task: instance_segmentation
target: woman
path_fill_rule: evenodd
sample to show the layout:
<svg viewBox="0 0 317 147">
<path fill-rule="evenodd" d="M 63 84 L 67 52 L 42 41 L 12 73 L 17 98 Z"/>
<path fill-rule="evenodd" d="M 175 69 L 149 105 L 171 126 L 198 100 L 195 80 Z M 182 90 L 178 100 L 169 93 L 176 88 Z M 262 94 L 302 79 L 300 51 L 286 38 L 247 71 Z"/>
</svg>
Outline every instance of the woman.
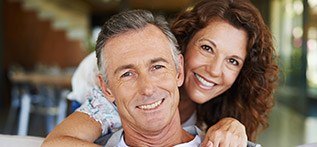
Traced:
<svg viewBox="0 0 317 147">
<path fill-rule="evenodd" d="M 272 94 L 277 77 L 277 67 L 274 57 L 275 57 L 271 34 L 265 25 L 257 9 L 249 2 L 245 0 L 225 0 L 221 1 L 211 0 L 207 0 L 196 4 L 193 8 L 180 13 L 172 25 L 172 30 L 178 39 L 185 61 L 185 81 L 183 87 L 181 87 L 181 95 L 180 110 L 182 123 L 186 125 L 196 123 L 196 119 L 195 112 L 197 112 L 197 123 L 202 129 L 204 126 L 209 128 L 203 144 L 207 144 L 208 139 L 216 146 L 227 146 L 237 144 L 241 146 L 245 146 L 246 137 L 244 128 L 236 119 L 246 126 L 246 130 L 249 140 L 255 141 L 258 130 L 267 126 L 267 115 L 273 104 Z M 73 139 L 79 139 L 82 141 L 92 142 L 100 135 L 104 127 L 95 120 L 79 112 L 76 112 L 70 116 L 48 136 L 48 140 L 61 139 L 70 141 Z M 97 91 L 94 95 L 100 95 Z M 80 125 L 74 126 L 75 122 Z M 114 127 L 118 124 L 114 122 Z M 97 115 L 103 115 L 97 112 Z"/>
<path fill-rule="evenodd" d="M 273 98 L 272 94 L 276 84 L 278 69 L 275 59 L 275 53 L 272 41 L 272 37 L 259 12 L 248 0 L 225 0 L 221 1 L 211 0 L 206 0 L 195 5 L 193 9 L 182 12 L 176 19 L 172 26 L 172 30 L 178 40 L 185 58 L 185 81 L 182 89 L 185 94 L 182 98 L 187 98 L 188 103 L 198 103 L 197 107 L 198 123 L 204 123 L 209 127 L 213 125 L 222 118 L 227 117 L 234 117 L 246 126 L 246 130 L 249 140 L 255 141 L 258 130 L 267 127 L 267 122 L 268 114 L 273 105 Z M 234 54 L 234 50 L 223 51 L 220 46 L 209 40 L 223 35 L 223 40 L 215 38 L 215 40 L 227 45 L 238 40 L 230 40 L 235 33 L 230 30 L 219 32 L 218 36 L 212 36 L 213 30 L 219 29 L 223 25 L 228 25 L 237 29 L 242 30 L 247 34 L 246 57 L 238 59 Z M 207 51 L 202 53 L 197 53 L 196 48 Z M 214 87 L 202 86 L 204 81 Z M 209 77 L 211 82 L 207 82 Z"/>
</svg>

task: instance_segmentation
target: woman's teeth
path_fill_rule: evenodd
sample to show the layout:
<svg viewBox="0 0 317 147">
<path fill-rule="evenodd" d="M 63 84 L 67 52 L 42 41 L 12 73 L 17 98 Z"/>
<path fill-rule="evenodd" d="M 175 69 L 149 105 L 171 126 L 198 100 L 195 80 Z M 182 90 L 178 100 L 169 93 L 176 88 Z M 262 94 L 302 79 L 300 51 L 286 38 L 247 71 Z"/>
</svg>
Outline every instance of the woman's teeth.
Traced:
<svg viewBox="0 0 317 147">
<path fill-rule="evenodd" d="M 214 83 L 211 83 L 207 81 L 197 74 L 196 73 L 194 74 L 195 76 L 201 84 L 207 87 L 211 87 L 215 85 Z"/>
<path fill-rule="evenodd" d="M 162 100 L 155 102 L 151 104 L 146 105 L 142 105 L 138 107 L 144 110 L 148 110 L 153 109 L 157 107 L 161 104 L 163 100 Z"/>
</svg>

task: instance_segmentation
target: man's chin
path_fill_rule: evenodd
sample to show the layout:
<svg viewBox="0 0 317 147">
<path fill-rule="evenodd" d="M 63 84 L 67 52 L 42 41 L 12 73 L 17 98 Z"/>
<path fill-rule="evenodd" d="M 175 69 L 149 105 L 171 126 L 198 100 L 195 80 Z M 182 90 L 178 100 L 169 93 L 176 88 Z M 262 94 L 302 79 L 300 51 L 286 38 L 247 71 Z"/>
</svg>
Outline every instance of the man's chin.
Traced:
<svg viewBox="0 0 317 147">
<path fill-rule="evenodd" d="M 167 122 L 158 121 L 154 122 L 148 122 L 146 125 L 145 123 L 143 129 L 149 132 L 156 132 L 160 131 L 160 132 L 166 127 L 168 123 Z"/>
</svg>

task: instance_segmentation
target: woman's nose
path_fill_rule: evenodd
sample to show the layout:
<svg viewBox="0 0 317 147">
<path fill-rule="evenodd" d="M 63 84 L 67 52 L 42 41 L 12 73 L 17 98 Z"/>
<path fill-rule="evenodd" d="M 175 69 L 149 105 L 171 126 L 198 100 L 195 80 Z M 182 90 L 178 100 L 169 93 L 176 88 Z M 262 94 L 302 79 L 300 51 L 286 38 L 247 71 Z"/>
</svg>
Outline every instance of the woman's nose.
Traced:
<svg viewBox="0 0 317 147">
<path fill-rule="evenodd" d="M 209 67 L 209 71 L 212 76 L 219 76 L 221 75 L 223 71 L 222 72 L 223 68 L 223 60 L 217 59 L 215 60 L 211 63 Z"/>
</svg>

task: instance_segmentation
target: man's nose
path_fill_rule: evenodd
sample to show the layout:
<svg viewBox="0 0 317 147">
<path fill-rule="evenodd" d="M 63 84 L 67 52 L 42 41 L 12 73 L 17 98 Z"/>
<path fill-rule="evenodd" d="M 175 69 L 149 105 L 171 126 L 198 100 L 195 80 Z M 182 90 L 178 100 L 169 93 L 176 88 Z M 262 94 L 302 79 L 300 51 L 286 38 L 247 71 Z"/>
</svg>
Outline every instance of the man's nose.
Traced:
<svg viewBox="0 0 317 147">
<path fill-rule="evenodd" d="M 139 82 L 138 82 L 140 94 L 145 96 L 149 96 L 153 95 L 155 87 L 154 84 L 155 84 L 153 80 L 151 80 L 151 78 L 147 75 L 145 75 L 139 78 Z"/>
</svg>

